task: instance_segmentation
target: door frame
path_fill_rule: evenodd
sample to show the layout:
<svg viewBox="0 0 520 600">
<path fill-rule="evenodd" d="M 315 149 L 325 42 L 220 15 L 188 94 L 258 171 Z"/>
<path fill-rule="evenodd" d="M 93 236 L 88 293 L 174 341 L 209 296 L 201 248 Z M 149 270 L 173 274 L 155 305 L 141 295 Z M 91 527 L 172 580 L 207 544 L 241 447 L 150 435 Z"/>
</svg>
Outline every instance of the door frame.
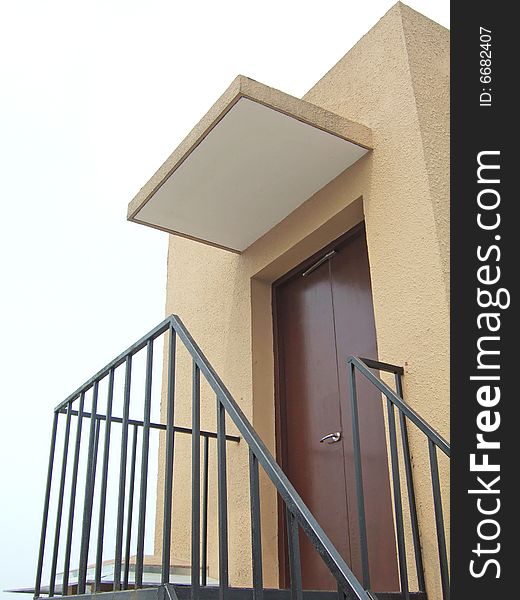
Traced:
<svg viewBox="0 0 520 600">
<path fill-rule="evenodd" d="M 276 460 L 285 473 L 288 459 L 287 438 L 286 434 L 287 428 L 285 400 L 285 380 L 283 370 L 283 351 L 278 338 L 278 327 L 277 288 L 295 276 L 303 272 L 327 253 L 344 245 L 352 238 L 364 232 L 366 236 L 365 220 L 359 223 L 315 253 L 272 283 L 271 287 L 273 334 L 274 366 L 275 431 Z M 278 497 L 278 542 L 279 584 L 281 589 L 289 588 L 290 584 L 287 538 L 287 526 L 284 502 Z"/>
</svg>

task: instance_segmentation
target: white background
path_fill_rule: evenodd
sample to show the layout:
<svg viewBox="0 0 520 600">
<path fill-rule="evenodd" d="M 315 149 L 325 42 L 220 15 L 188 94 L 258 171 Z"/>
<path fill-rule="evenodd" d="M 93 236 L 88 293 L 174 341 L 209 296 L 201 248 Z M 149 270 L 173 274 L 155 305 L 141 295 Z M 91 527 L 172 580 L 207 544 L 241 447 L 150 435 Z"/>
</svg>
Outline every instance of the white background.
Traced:
<svg viewBox="0 0 520 600">
<path fill-rule="evenodd" d="M 52 408 L 92 374 L 163 318 L 167 234 L 126 222 L 127 203 L 239 72 L 300 98 L 390 7 L 393 1 L 270 1 L 179 2 L 155 0 L 0 0 L 0 283 L 1 287 L 0 332 L 0 589 L 30 586 L 34 580 Z M 409 1 L 410 6 L 449 27 L 449 1 Z"/>
</svg>

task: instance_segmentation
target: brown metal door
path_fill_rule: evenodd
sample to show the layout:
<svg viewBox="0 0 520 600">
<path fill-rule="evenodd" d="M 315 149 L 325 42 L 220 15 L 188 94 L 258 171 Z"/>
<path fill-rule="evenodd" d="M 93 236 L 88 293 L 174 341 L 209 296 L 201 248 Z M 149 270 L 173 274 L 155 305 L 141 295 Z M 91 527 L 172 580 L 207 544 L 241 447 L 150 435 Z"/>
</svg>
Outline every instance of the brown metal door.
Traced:
<svg viewBox="0 0 520 600">
<path fill-rule="evenodd" d="M 319 264 L 320 259 L 331 251 L 330 247 L 291 276 L 274 287 L 278 374 L 279 453 L 283 468 L 309 508 L 341 554 L 357 576 L 361 578 L 361 570 L 353 460 L 353 451 L 346 360 L 351 355 L 377 358 L 377 353 L 367 251 L 364 229 L 359 230 L 334 246 L 335 253 Z M 375 591 L 394 591 L 399 590 L 383 414 L 380 394 L 358 378 L 358 394 L 371 587 Z M 322 561 L 305 537 L 300 535 L 303 584 L 305 589 L 334 589 L 335 583 Z M 341 439 L 336 443 L 319 443 L 322 436 L 341 431 Z"/>
</svg>

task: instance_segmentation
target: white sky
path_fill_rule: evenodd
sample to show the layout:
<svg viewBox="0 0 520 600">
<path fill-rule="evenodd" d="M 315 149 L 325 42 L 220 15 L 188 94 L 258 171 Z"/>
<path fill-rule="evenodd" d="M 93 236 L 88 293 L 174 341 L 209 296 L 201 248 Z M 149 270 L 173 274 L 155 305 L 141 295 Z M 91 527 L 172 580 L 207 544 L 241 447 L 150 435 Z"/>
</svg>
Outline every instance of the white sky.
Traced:
<svg viewBox="0 0 520 600">
<path fill-rule="evenodd" d="M 192 2 L 116 0 L 1 0 L 0 5 L 0 265 L 1 299 L 0 400 L 1 404 L 0 455 L 0 589 L 33 585 L 35 571 L 52 409 L 87 378 L 163 318 L 167 234 L 126 222 L 127 203 L 239 72 L 296 96 L 301 96 L 394 4 L 390 1 L 287 0 Z M 449 27 L 448 0 L 408 1 L 410 6 Z"/>
</svg>

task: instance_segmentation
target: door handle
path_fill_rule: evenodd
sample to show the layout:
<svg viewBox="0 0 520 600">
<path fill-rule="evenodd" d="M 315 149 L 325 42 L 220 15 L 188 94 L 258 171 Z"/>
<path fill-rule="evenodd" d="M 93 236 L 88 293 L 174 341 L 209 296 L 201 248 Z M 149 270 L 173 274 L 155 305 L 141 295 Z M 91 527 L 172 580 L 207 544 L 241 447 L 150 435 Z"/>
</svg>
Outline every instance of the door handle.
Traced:
<svg viewBox="0 0 520 600">
<path fill-rule="evenodd" d="M 341 438 L 341 432 L 337 432 L 329 433 L 320 439 L 320 443 L 322 443 L 328 440 L 328 444 L 330 444 L 337 443 Z"/>
</svg>

